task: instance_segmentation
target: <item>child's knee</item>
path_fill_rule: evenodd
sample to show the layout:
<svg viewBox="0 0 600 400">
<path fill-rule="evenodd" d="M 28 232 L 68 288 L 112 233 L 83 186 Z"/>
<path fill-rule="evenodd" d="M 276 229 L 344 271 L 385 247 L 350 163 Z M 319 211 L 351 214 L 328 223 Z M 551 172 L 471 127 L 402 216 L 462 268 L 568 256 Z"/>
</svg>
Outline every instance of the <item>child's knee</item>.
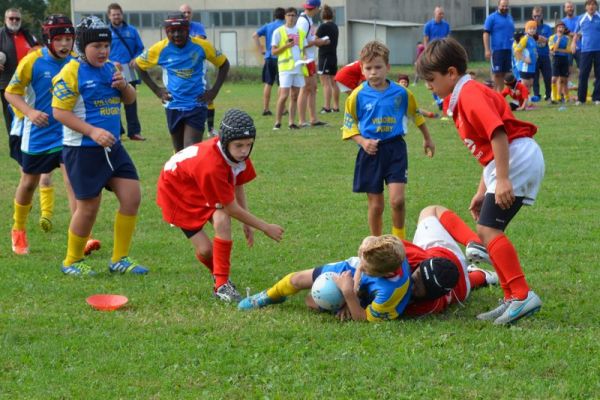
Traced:
<svg viewBox="0 0 600 400">
<path fill-rule="evenodd" d="M 481 240 L 484 245 L 487 246 L 492 240 L 498 236 L 503 233 L 502 231 L 497 229 L 477 224 L 476 229 L 477 233 Z"/>
<path fill-rule="evenodd" d="M 217 210 L 213 215 L 213 225 L 215 234 L 221 238 L 225 239 L 229 239 L 231 236 L 231 218 L 225 211 Z"/>
<path fill-rule="evenodd" d="M 405 197 L 403 196 L 396 196 L 390 199 L 390 205 L 393 210 L 398 211 L 403 211 L 405 208 Z"/>
</svg>

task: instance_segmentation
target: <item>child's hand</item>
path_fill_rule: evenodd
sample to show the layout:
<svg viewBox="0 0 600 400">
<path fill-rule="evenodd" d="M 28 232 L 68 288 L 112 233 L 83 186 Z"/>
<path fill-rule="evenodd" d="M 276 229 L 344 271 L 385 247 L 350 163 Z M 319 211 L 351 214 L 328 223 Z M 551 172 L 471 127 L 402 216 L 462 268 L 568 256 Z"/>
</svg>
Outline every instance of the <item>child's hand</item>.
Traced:
<svg viewBox="0 0 600 400">
<path fill-rule="evenodd" d="M 505 210 L 510 208 L 515 201 L 515 197 L 510 179 L 497 179 L 496 183 L 495 198 L 495 202 L 500 208 Z"/>
<path fill-rule="evenodd" d="M 33 110 L 27 114 L 27 118 L 36 126 L 39 127 L 43 127 L 48 126 L 48 114 L 42 111 L 33 109 L 35 110 Z"/>
<path fill-rule="evenodd" d="M 125 90 L 127 87 L 128 83 L 119 68 L 114 73 L 112 77 L 112 82 L 111 87 L 115 88 L 121 91 Z"/>
<path fill-rule="evenodd" d="M 204 102 L 209 103 L 213 101 L 216 97 L 218 93 L 214 90 L 213 89 L 215 88 L 211 88 L 210 90 L 205 91 L 202 95 L 198 97 L 198 100 Z"/>
<path fill-rule="evenodd" d="M 345 271 L 340 274 L 332 275 L 333 280 L 340 290 L 345 296 L 350 294 L 354 294 L 354 281 L 350 271 Z"/>
<path fill-rule="evenodd" d="M 342 321 L 352 320 L 352 316 L 350 311 L 347 306 L 348 305 L 345 305 L 337 311 L 336 316 Z"/>
<path fill-rule="evenodd" d="M 265 234 L 272 239 L 278 242 L 281 241 L 283 236 L 284 230 L 283 228 L 275 224 L 267 224 L 267 228 L 264 231 Z"/>
<path fill-rule="evenodd" d="M 425 154 L 430 158 L 434 157 L 435 149 L 435 145 L 432 139 L 430 138 L 426 138 L 425 140 L 424 138 L 423 146 Z"/>
<path fill-rule="evenodd" d="M 248 247 L 252 247 L 254 243 L 254 229 L 248 225 L 244 224 L 243 227 L 243 231 L 246 238 L 247 243 Z"/>
<path fill-rule="evenodd" d="M 361 144 L 361 146 L 367 154 L 372 155 L 376 155 L 378 148 L 378 144 L 379 140 L 377 139 L 364 139 Z"/>
<path fill-rule="evenodd" d="M 529 57 L 525 57 L 524 60 L 525 63 L 527 64 L 531 64 L 531 58 Z"/>
<path fill-rule="evenodd" d="M 160 88 L 158 92 L 159 93 L 155 93 L 158 98 L 160 99 L 163 104 L 172 100 L 172 96 L 171 95 L 165 88 Z"/>
<path fill-rule="evenodd" d="M 469 210 L 474 220 L 478 220 L 483 202 L 485 197 L 485 193 L 476 193 L 473 197 L 471 201 L 469 206 Z"/>
<path fill-rule="evenodd" d="M 116 140 L 114 136 L 109 132 L 101 128 L 97 127 L 93 127 L 88 136 L 98 144 L 103 147 L 110 147 L 114 144 Z"/>
</svg>

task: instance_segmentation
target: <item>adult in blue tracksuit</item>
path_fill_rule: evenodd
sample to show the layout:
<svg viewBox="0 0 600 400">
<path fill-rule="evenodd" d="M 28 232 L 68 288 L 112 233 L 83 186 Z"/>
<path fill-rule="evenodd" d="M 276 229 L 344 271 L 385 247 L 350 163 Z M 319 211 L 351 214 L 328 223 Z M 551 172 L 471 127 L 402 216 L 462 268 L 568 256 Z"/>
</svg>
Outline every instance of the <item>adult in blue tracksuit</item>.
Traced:
<svg viewBox="0 0 600 400">
<path fill-rule="evenodd" d="M 534 95 L 541 99 L 540 93 L 539 76 L 541 72 L 544 81 L 545 91 L 544 99 L 547 101 L 551 101 L 551 90 L 552 66 L 548 44 L 548 39 L 554 33 L 551 27 L 543 22 L 543 11 L 541 7 L 535 6 L 532 12 L 532 20 L 536 21 L 537 25 L 537 53 L 538 57 L 536 67 L 536 71 L 534 76 L 533 87 Z"/>
<path fill-rule="evenodd" d="M 494 87 L 496 91 L 501 92 L 504 87 L 504 75 L 512 70 L 512 53 L 513 35 L 515 30 L 514 21 L 509 12 L 509 0 L 499 0 L 498 3 L 497 11 L 489 15 L 486 19 L 484 24 L 483 41 L 485 52 L 485 58 L 491 61 L 491 70 L 494 82 Z"/>
<path fill-rule="evenodd" d="M 123 12 L 121 6 L 116 3 L 112 3 L 108 6 L 107 13 L 110 23 L 109 28 L 112 34 L 111 48 L 109 58 L 111 61 L 120 63 L 124 75 L 127 81 L 134 87 L 141 82 L 135 73 L 135 58 L 143 52 L 144 46 L 136 28 L 126 23 L 123 19 Z M 127 134 L 130 140 L 135 140 L 142 141 L 146 139 L 141 135 L 141 127 L 138 116 L 137 109 L 137 100 L 131 104 L 124 106 L 125 110 L 127 125 Z M 121 124 L 121 135 L 125 132 Z"/>
<path fill-rule="evenodd" d="M 576 41 L 581 37 L 581 55 L 579 68 L 578 99 L 578 103 L 585 103 L 587 95 L 587 91 L 588 81 L 592 66 L 594 67 L 595 81 L 592 96 L 592 100 L 600 106 L 600 14 L 598 8 L 597 0 L 587 0 L 585 4 L 586 12 L 579 19 L 576 26 L 575 37 L 571 45 L 571 50 L 576 51 Z"/>
<path fill-rule="evenodd" d="M 572 40 L 575 32 L 577 22 L 579 18 L 575 13 L 575 7 L 572 1 L 566 1 L 564 5 L 564 17 L 562 20 L 568 30 L 570 39 Z M 575 61 L 578 68 L 579 63 L 581 47 L 581 43 L 580 39 L 576 41 L 576 52 L 569 55 L 569 59 L 570 73 L 573 73 L 573 61 Z"/>
</svg>

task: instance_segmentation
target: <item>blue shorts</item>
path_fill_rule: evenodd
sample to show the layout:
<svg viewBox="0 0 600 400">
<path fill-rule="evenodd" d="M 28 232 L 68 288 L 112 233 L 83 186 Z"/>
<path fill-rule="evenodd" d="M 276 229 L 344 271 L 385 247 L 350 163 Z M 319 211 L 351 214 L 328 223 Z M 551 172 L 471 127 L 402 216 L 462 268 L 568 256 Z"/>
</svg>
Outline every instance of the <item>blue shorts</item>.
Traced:
<svg viewBox="0 0 600 400">
<path fill-rule="evenodd" d="M 535 72 L 525 72 L 521 71 L 520 74 L 521 79 L 534 79 L 535 76 Z"/>
<path fill-rule="evenodd" d="M 408 166 L 407 155 L 407 146 L 402 136 L 398 136 L 393 138 L 385 140 L 379 142 L 377 154 L 373 156 L 367 154 L 361 146 L 356 158 L 353 187 L 353 192 L 362 193 L 382 193 L 384 189 L 384 183 L 407 183 Z"/>
<path fill-rule="evenodd" d="M 568 57 L 564 56 L 554 56 L 552 63 L 552 77 L 569 77 L 569 61 Z"/>
<path fill-rule="evenodd" d="M 277 58 L 265 58 L 262 73 L 262 82 L 271 86 L 276 82 L 279 86 L 278 67 Z"/>
<path fill-rule="evenodd" d="M 206 105 L 202 105 L 190 110 L 166 109 L 166 113 L 168 129 L 171 134 L 176 134 L 180 128 L 180 124 L 184 124 L 203 132 L 204 132 L 204 127 L 207 117 L 208 110 Z"/>
<path fill-rule="evenodd" d="M 14 159 L 20 165 L 22 165 L 21 138 L 21 136 L 11 135 L 9 135 L 9 145 L 10 157 Z"/>
<path fill-rule="evenodd" d="M 312 277 L 313 283 L 322 273 L 329 272 L 333 272 L 339 274 L 346 271 L 350 271 L 353 277 L 355 271 L 348 263 L 344 262 L 335 262 L 337 263 L 328 264 L 317 267 L 313 269 Z"/>
<path fill-rule="evenodd" d="M 62 155 L 67 173 L 77 200 L 91 199 L 99 196 L 103 188 L 110 190 L 109 181 L 113 178 L 122 178 L 126 179 L 139 180 L 136 169 L 130 157 L 121 142 L 117 142 L 107 151 L 101 147 L 80 147 L 64 146 Z"/>
<path fill-rule="evenodd" d="M 503 50 L 496 50 L 492 52 L 492 57 L 491 61 L 492 73 L 506 73 L 511 71 L 512 67 L 512 51 L 509 49 L 505 49 Z"/>
<path fill-rule="evenodd" d="M 54 169 L 59 168 L 62 163 L 62 153 L 60 150 L 52 153 L 34 155 L 32 154 L 22 153 L 21 164 L 24 173 L 32 175 L 37 175 L 52 172 Z"/>
</svg>

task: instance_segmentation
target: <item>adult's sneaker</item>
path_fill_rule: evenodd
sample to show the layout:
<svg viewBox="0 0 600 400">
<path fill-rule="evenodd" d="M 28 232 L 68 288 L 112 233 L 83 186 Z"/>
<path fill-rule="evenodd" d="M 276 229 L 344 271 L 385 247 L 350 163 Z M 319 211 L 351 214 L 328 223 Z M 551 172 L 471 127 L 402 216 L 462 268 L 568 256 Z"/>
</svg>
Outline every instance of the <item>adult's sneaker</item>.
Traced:
<svg viewBox="0 0 600 400">
<path fill-rule="evenodd" d="M 127 256 L 123 256 L 119 261 L 113 263 L 109 261 L 109 271 L 112 273 L 120 273 L 122 274 L 129 273 L 137 275 L 146 275 L 149 271 L 147 268 L 139 264 Z"/>
<path fill-rule="evenodd" d="M 475 263 L 484 262 L 490 265 L 493 265 L 489 257 L 486 247 L 479 243 L 472 241 L 467 244 L 465 250 L 466 256 L 470 263 Z"/>
<path fill-rule="evenodd" d="M 243 310 L 248 310 L 262 308 L 269 305 L 283 303 L 286 299 L 286 297 L 274 300 L 268 296 L 266 290 L 251 296 L 247 297 L 240 301 L 238 305 L 238 309 Z"/>
<path fill-rule="evenodd" d="M 542 305 L 541 299 L 532 291 L 529 291 L 527 297 L 522 300 L 511 300 L 504 313 L 493 322 L 498 325 L 514 323 L 520 319 L 534 314 L 540 310 Z"/>
<path fill-rule="evenodd" d="M 11 232 L 12 250 L 15 254 L 20 255 L 25 255 L 29 254 L 29 249 L 28 244 L 27 235 L 25 230 L 19 230 L 13 229 Z"/>
<path fill-rule="evenodd" d="M 89 265 L 85 263 L 83 259 L 66 266 L 65 267 L 64 263 L 61 269 L 62 273 L 66 275 L 75 276 L 92 276 L 96 275 L 96 272 L 92 270 L 92 269 Z"/>
<path fill-rule="evenodd" d="M 229 303 L 233 302 L 237 303 L 241 301 L 242 298 L 235 286 L 229 279 L 226 283 L 217 288 L 214 292 L 214 296 L 220 300 L 225 302 L 229 302 Z"/>
<path fill-rule="evenodd" d="M 494 271 L 487 270 L 479 268 L 475 265 L 470 264 L 467 268 L 467 270 L 470 274 L 470 272 L 478 271 L 483 273 L 485 277 L 486 285 L 490 286 L 491 285 L 498 285 L 499 281 L 498 274 Z"/>
<path fill-rule="evenodd" d="M 494 321 L 504 313 L 508 307 L 510 303 L 510 302 L 503 299 L 502 299 L 500 300 L 499 301 L 499 306 L 494 309 L 487 312 L 478 314 L 476 318 L 480 320 L 486 320 L 490 321 L 494 320 Z"/>
</svg>

